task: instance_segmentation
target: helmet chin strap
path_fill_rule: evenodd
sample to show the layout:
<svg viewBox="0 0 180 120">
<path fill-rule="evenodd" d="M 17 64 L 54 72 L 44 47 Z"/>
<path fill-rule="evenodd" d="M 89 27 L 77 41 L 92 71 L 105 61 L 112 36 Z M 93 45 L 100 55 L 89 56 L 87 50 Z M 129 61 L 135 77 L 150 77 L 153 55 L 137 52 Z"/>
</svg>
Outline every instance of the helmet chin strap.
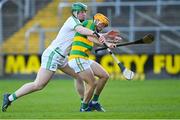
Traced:
<svg viewBox="0 0 180 120">
<path fill-rule="evenodd" d="M 78 11 L 74 11 L 72 14 L 75 18 L 79 19 L 80 22 L 83 22 L 85 20 L 81 20 L 77 17 L 79 13 Z"/>
<path fill-rule="evenodd" d="M 78 12 L 79 11 L 73 11 L 73 13 L 72 13 L 75 18 L 77 18 Z"/>
<path fill-rule="evenodd" d="M 78 20 L 82 23 L 82 22 L 86 20 Z"/>
</svg>

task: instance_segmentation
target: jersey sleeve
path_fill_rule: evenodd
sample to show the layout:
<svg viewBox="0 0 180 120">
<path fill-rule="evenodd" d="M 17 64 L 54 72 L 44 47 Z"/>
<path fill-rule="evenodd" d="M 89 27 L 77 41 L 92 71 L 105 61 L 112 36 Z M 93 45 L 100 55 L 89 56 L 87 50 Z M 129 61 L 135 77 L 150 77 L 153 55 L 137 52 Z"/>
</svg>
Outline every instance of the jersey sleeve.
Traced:
<svg viewBox="0 0 180 120">
<path fill-rule="evenodd" d="M 94 31 L 95 29 L 95 25 L 93 21 L 94 20 L 87 20 L 82 23 L 83 27 L 89 28 L 89 29 Z"/>
<path fill-rule="evenodd" d="M 75 26 L 82 25 L 82 24 L 79 20 L 72 16 L 69 22 L 68 21 L 68 25 L 71 29 L 75 29 L 77 27 Z"/>
</svg>

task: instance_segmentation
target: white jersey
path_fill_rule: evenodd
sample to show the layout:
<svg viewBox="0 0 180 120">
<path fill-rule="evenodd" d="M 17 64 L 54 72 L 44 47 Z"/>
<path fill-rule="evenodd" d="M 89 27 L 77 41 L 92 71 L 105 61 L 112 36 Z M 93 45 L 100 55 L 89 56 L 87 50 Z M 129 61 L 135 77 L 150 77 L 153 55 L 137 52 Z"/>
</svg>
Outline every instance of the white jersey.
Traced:
<svg viewBox="0 0 180 120">
<path fill-rule="evenodd" d="M 73 16 L 70 16 L 66 21 L 60 30 L 56 38 L 55 38 L 47 49 L 56 50 L 56 52 L 58 52 L 64 56 L 67 56 L 69 53 L 71 49 L 72 41 L 73 43 L 73 38 L 76 32 L 74 31 L 76 30 L 74 30 L 77 25 L 81 25 L 81 23 L 78 19 Z"/>
</svg>

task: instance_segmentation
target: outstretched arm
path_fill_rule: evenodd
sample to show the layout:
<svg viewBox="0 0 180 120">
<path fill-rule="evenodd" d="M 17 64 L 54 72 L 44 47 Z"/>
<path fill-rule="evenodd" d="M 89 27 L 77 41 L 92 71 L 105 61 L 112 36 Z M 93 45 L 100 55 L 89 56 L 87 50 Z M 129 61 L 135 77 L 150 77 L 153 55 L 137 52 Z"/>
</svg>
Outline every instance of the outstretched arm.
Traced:
<svg viewBox="0 0 180 120">
<path fill-rule="evenodd" d="M 87 39 L 90 41 L 94 42 L 94 43 L 99 45 L 103 45 L 103 43 L 98 40 L 98 38 L 92 36 L 88 36 Z"/>
<path fill-rule="evenodd" d="M 95 32 L 91 30 L 80 25 L 79 24 L 76 28 L 75 26 L 75 31 L 83 35 L 90 36 L 97 37 L 99 41 L 105 41 L 105 37 L 102 35 L 101 34 L 99 38 L 95 33 L 94 35 Z"/>
<path fill-rule="evenodd" d="M 93 33 L 95 32 L 91 30 L 80 25 L 78 25 L 75 29 L 75 31 L 83 35 L 91 36 L 95 36 L 94 35 Z"/>
<path fill-rule="evenodd" d="M 117 45 L 116 44 L 107 42 L 106 41 L 102 42 L 100 42 L 97 38 L 92 36 L 88 36 L 88 40 L 92 41 L 93 42 L 98 45 L 101 45 L 102 47 L 103 43 L 106 43 L 107 46 L 111 48 L 113 48 Z"/>
</svg>

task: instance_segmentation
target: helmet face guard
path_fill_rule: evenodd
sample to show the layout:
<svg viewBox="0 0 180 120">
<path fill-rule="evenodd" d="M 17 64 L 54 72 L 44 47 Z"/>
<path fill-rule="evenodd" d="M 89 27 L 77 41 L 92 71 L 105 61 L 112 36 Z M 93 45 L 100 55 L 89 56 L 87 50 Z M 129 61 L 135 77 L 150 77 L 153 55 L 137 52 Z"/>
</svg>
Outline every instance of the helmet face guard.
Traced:
<svg viewBox="0 0 180 120">
<path fill-rule="evenodd" d="M 96 13 L 98 14 L 95 14 L 94 19 L 94 21 L 96 24 L 97 25 L 100 23 L 104 24 L 106 28 L 109 24 L 109 19 L 107 17 L 100 13 Z"/>
</svg>

